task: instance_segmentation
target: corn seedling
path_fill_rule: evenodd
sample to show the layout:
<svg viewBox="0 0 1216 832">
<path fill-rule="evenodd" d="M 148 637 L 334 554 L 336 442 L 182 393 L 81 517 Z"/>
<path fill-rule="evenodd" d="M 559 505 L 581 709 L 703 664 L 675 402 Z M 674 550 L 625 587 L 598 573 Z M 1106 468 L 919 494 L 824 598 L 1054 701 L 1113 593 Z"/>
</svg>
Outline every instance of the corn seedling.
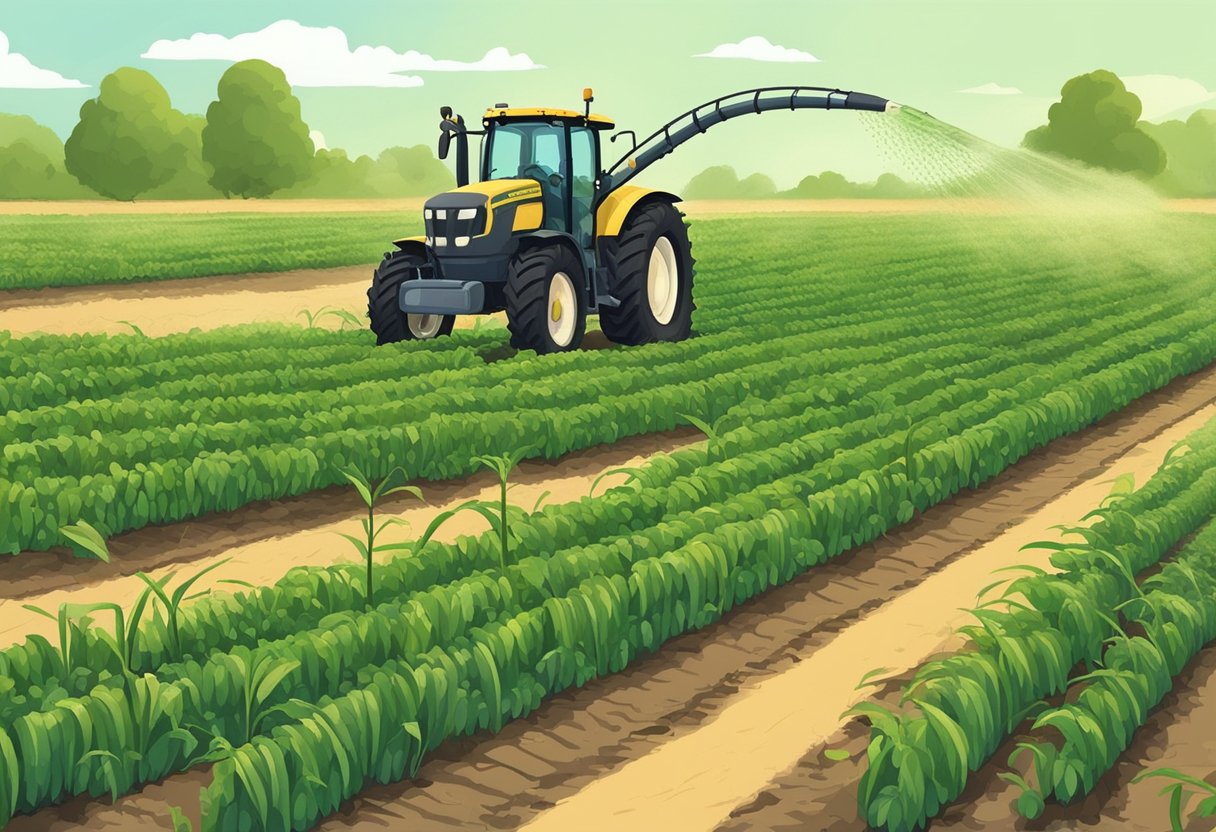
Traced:
<svg viewBox="0 0 1216 832">
<path fill-rule="evenodd" d="M 702 432 L 707 437 L 707 461 L 720 461 L 721 447 L 721 436 L 714 426 L 697 416 L 681 413 L 679 416 Z"/>
<path fill-rule="evenodd" d="M 95 627 L 100 641 L 118 657 L 120 666 L 129 674 L 130 646 L 127 635 L 127 625 L 122 608 L 116 604 L 108 601 L 89 604 L 62 603 L 55 614 L 35 605 L 25 603 L 24 608 L 56 622 L 58 630 L 59 646 L 59 656 L 62 662 L 61 669 L 66 680 L 77 670 L 72 659 L 78 640 L 83 638 L 90 622 L 89 617 L 93 612 L 108 611 L 115 614 L 115 631 L 112 635 Z M 137 602 L 137 607 L 141 615 L 143 606 Z"/>
<path fill-rule="evenodd" d="M 130 328 L 133 334 L 139 337 L 146 337 L 146 336 L 142 329 L 133 322 L 126 320 L 119 320 L 118 322 Z"/>
<path fill-rule="evenodd" d="M 297 317 L 304 317 L 306 321 L 305 329 L 311 329 L 315 328 L 323 316 L 333 311 L 330 306 L 321 306 L 318 310 L 314 311 L 307 309 L 301 309 L 296 313 Z"/>
<path fill-rule="evenodd" d="M 492 456 L 478 456 L 475 460 L 495 472 L 499 478 L 500 494 L 498 505 L 473 500 L 462 507 L 476 511 L 488 520 L 500 538 L 500 569 L 505 575 L 509 554 L 509 524 L 510 514 L 507 497 L 509 487 L 508 480 L 511 472 L 522 458 L 525 451 L 519 450 L 511 454 Z"/>
<path fill-rule="evenodd" d="M 345 329 L 349 327 L 352 329 L 360 330 L 366 327 L 367 323 L 355 314 L 348 310 L 342 309 L 330 309 L 325 311 L 321 314 L 336 318 L 340 323 L 340 329 Z"/>
<path fill-rule="evenodd" d="M 181 583 L 170 596 L 164 589 L 175 573 L 171 572 L 159 581 L 155 581 L 143 572 L 138 572 L 137 577 L 142 580 L 165 608 L 171 655 L 176 659 L 182 659 L 180 639 L 179 615 L 182 603 L 187 600 L 190 589 L 199 579 L 228 562 L 231 558 L 225 558 L 201 570 Z M 141 613 L 145 599 L 141 598 L 138 606 Z"/>
<path fill-rule="evenodd" d="M 396 493 L 405 492 L 411 494 L 421 501 L 425 498 L 417 486 L 404 484 L 406 477 L 403 469 L 396 467 L 377 484 L 373 485 L 367 476 L 355 465 L 341 471 L 355 487 L 367 508 L 367 516 L 362 522 L 365 538 L 360 539 L 342 532 L 342 537 L 352 543 L 366 560 L 366 606 L 370 609 L 373 605 L 374 594 L 373 571 L 374 554 L 377 550 L 376 537 L 390 525 L 408 525 L 398 518 L 390 518 L 377 525 L 375 514 L 377 503 L 383 498 Z M 398 479 L 403 484 L 393 485 Z"/>
<path fill-rule="evenodd" d="M 627 485 L 636 482 L 642 473 L 642 468 L 638 467 L 633 467 L 623 466 L 604 471 L 593 480 L 588 492 L 588 497 L 594 497 L 595 492 L 601 481 L 610 476 L 614 475 L 623 474 L 627 475 L 623 485 Z"/>
<path fill-rule="evenodd" d="M 1132 782 L 1137 783 L 1147 779 L 1158 778 L 1170 781 L 1159 794 L 1170 794 L 1170 806 L 1169 811 L 1171 832 L 1184 832 L 1186 826 L 1184 822 L 1188 807 L 1193 797 L 1201 795 L 1202 799 L 1194 811 L 1194 817 L 1203 819 L 1216 817 L 1216 786 L 1205 780 L 1179 771 L 1173 768 L 1164 767 L 1147 770 L 1136 776 Z"/>
</svg>

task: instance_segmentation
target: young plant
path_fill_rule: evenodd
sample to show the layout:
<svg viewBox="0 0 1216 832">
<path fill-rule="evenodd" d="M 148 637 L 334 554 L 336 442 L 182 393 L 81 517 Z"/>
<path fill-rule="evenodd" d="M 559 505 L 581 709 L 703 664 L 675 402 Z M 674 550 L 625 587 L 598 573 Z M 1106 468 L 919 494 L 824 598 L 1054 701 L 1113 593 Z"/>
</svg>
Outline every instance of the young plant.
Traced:
<svg viewBox="0 0 1216 832">
<path fill-rule="evenodd" d="M 106 563 L 112 562 L 106 540 L 98 530 L 84 520 L 80 520 L 76 523 L 60 527 L 60 534 L 75 544 L 74 549 L 78 557 L 83 553 L 86 557 L 91 557 Z"/>
<path fill-rule="evenodd" d="M 498 474 L 500 489 L 500 496 L 497 506 L 492 503 L 477 501 L 472 501 L 461 507 L 476 511 L 488 520 L 500 539 L 501 546 L 499 556 L 501 572 L 505 575 L 509 553 L 509 528 L 510 508 L 506 497 L 509 489 L 508 481 L 510 474 L 524 455 L 524 451 L 520 450 L 512 454 L 476 457 L 475 460 Z"/>
<path fill-rule="evenodd" d="M 622 466 L 604 471 L 593 480 L 588 492 L 588 497 L 593 497 L 595 492 L 601 481 L 610 476 L 618 474 L 626 474 L 625 486 L 638 480 L 641 474 L 643 469 L 639 467 Z"/>
<path fill-rule="evenodd" d="M 680 417 L 691 424 L 707 436 L 707 461 L 711 462 L 720 461 L 722 449 L 721 447 L 722 437 L 714 426 L 699 417 L 688 414 L 679 414 Z"/>
<path fill-rule="evenodd" d="M 1171 832 L 1185 832 L 1184 813 L 1192 798 L 1197 795 L 1203 798 L 1194 811 L 1194 817 L 1203 819 L 1216 817 L 1216 786 L 1204 780 L 1168 767 L 1150 769 L 1133 778 L 1133 783 L 1156 777 L 1171 781 L 1162 789 L 1161 794 L 1170 794 L 1170 814 Z"/>
<path fill-rule="evenodd" d="M 97 630 L 100 641 L 118 657 L 120 665 L 126 672 L 130 672 L 130 643 L 128 639 L 128 623 L 120 606 L 109 601 L 90 604 L 62 603 L 55 615 L 43 608 L 30 604 L 22 605 L 27 609 L 57 623 L 62 674 L 65 681 L 77 671 L 72 661 L 73 646 L 78 637 L 83 637 L 88 618 L 93 612 L 108 611 L 115 613 L 115 631 L 113 635 Z M 142 595 L 131 617 L 131 623 L 138 624 L 138 616 L 142 614 L 145 599 Z"/>
<path fill-rule="evenodd" d="M 298 317 L 304 317 L 306 321 L 306 328 L 309 329 L 315 328 L 322 317 L 332 311 L 330 307 L 326 306 L 322 306 L 318 310 L 314 311 L 307 309 L 301 309 L 296 313 Z"/>
<path fill-rule="evenodd" d="M 174 659 L 180 660 L 182 656 L 180 640 L 179 613 L 183 601 L 188 600 L 189 590 L 199 579 L 228 562 L 232 558 L 225 558 L 201 570 L 186 580 L 169 596 L 164 588 L 176 573 L 171 572 L 159 581 L 154 581 L 145 572 L 138 572 L 136 576 L 149 586 L 145 593 L 152 592 L 165 608 L 170 651 Z M 138 607 L 141 613 L 143 604 L 146 599 L 141 597 Z M 134 647 L 133 632 L 130 649 Z"/>
<path fill-rule="evenodd" d="M 381 532 L 390 525 L 408 525 L 398 518 L 390 518 L 377 524 L 375 514 L 377 503 L 386 496 L 401 492 L 408 492 L 424 502 L 422 491 L 416 486 L 404 484 L 406 477 L 402 468 L 396 467 L 377 484 L 373 484 L 367 476 L 355 465 L 341 471 L 343 475 L 354 485 L 367 508 L 367 516 L 362 522 L 365 538 L 360 539 L 342 532 L 341 536 L 353 544 L 366 561 L 366 606 L 370 609 L 373 605 L 374 592 L 373 573 L 373 557 L 376 550 L 376 539 Z"/>
</svg>

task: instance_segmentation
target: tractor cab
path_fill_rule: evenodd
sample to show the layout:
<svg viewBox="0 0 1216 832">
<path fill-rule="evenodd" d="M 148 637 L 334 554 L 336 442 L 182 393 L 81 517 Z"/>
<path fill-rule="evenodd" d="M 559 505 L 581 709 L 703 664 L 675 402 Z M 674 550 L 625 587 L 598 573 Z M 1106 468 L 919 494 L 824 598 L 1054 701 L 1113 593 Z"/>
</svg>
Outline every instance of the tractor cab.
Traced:
<svg viewBox="0 0 1216 832">
<path fill-rule="evenodd" d="M 487 110 L 483 119 L 485 134 L 482 145 L 481 178 L 484 183 L 502 180 L 533 180 L 541 188 L 543 212 L 542 228 L 570 234 L 581 249 L 592 250 L 594 241 L 594 202 L 596 182 L 600 169 L 600 133 L 614 126 L 605 116 L 560 109 L 510 108 L 501 104 Z"/>
</svg>

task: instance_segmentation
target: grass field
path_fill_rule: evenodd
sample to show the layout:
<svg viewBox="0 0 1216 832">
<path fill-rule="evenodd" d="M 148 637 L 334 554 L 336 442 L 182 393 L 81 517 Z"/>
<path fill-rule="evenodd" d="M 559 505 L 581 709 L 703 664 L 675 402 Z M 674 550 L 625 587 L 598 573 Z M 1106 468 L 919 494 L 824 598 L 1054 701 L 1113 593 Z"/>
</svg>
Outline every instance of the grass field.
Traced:
<svg viewBox="0 0 1216 832">
<path fill-rule="evenodd" d="M 47 336 L 2 340 L 0 549 L 29 556 L 65 542 L 60 527 L 85 520 L 109 535 L 344 483 L 352 464 L 377 479 L 400 465 L 411 479 L 444 479 L 478 470 L 486 454 L 544 457 L 693 423 L 706 431 L 705 446 L 653 458 L 625 487 L 547 508 L 480 505 L 495 528 L 453 543 L 407 541 L 369 577 L 360 565 L 295 570 L 273 586 L 213 594 L 177 608 L 179 598 L 103 612 L 111 628 L 86 627 L 64 608 L 60 643 L 35 638 L 0 652 L 0 756 L 11 776 L 0 779 L 0 821 L 84 794 L 122 794 L 206 760 L 216 762 L 200 810 L 203 829 L 307 830 L 367 786 L 412 776 L 426 754 L 451 738 L 501 728 L 555 694 L 616 671 L 776 585 L 787 583 L 1001 472 L 1029 454 L 1216 360 L 1216 220 L 1190 216 L 1050 222 L 1015 216 L 885 216 L 812 216 L 699 221 L 692 226 L 699 266 L 694 338 L 682 343 L 581 351 L 547 358 L 509 350 L 503 330 L 465 331 L 442 341 L 372 349 L 368 334 L 263 325 L 170 336 Z M 870 785 L 876 825 L 909 828 L 961 791 L 959 764 L 925 770 L 925 784 L 883 769 L 885 740 L 877 740 Z M 1141 497 L 1165 548 L 1212 513 L 1205 454 L 1184 457 Z M 1113 609 L 1127 594 L 1113 571 L 1098 570 L 1103 604 Z M 1032 668 L 1027 698 L 1060 687 L 1060 674 Z M 964 763 L 973 769 L 1004 735 L 994 732 Z"/>
</svg>

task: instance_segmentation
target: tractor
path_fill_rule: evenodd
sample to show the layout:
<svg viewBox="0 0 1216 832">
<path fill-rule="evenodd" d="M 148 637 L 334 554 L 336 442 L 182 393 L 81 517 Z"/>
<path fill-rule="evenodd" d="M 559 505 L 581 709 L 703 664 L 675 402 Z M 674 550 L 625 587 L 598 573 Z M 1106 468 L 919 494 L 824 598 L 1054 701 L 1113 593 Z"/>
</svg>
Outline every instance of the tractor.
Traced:
<svg viewBox="0 0 1216 832">
<path fill-rule="evenodd" d="M 457 187 L 424 203 L 425 235 L 398 239 L 375 271 L 368 291 L 370 324 L 379 344 L 450 335 L 456 316 L 505 311 L 513 347 L 547 354 L 579 348 L 589 315 L 596 314 L 604 334 L 615 343 L 630 345 L 686 339 L 692 328 L 694 265 L 687 229 L 675 194 L 627 184 L 638 174 L 688 140 L 715 125 L 741 115 L 788 109 L 890 111 L 900 106 L 878 96 L 818 87 L 765 87 L 722 96 L 676 117 L 639 143 L 629 129 L 610 135 L 611 142 L 628 135 L 633 145 L 611 168 L 602 166 L 603 136 L 615 127 L 609 118 L 591 112 L 592 89 L 583 90 L 584 110 L 496 106 L 485 111 L 481 130 L 471 130 L 450 107 L 442 107 L 438 156 L 446 160 L 454 140 Z M 480 182 L 469 183 L 469 135 L 481 135 Z"/>
</svg>

